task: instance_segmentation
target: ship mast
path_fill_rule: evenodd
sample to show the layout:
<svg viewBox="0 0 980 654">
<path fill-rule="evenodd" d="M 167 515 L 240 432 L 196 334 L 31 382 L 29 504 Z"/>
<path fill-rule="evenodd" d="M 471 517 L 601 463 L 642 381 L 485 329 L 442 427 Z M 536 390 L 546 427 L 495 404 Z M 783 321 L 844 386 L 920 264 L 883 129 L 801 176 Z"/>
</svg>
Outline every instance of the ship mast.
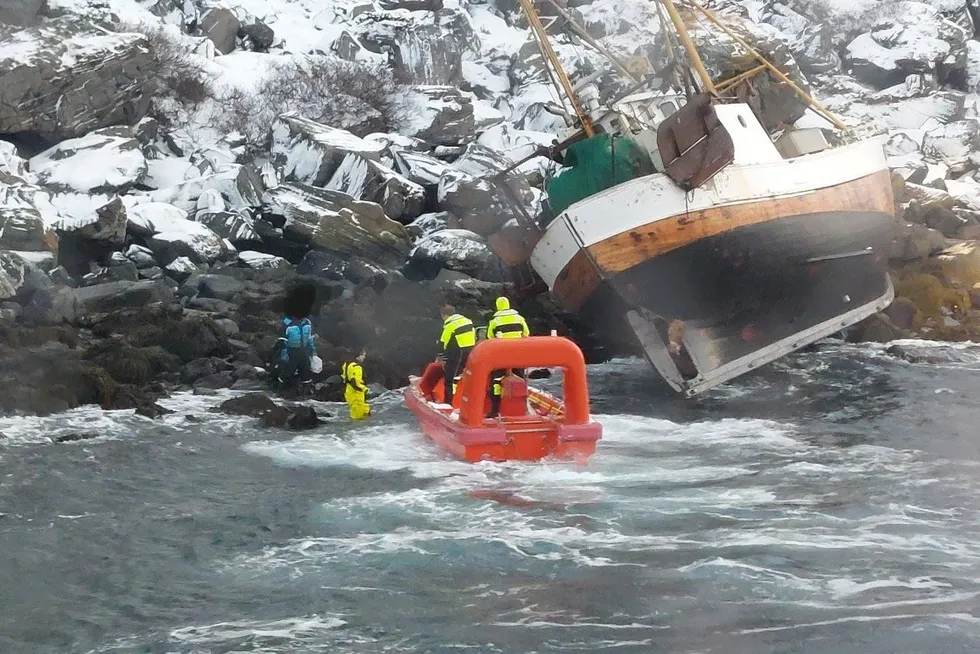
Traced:
<svg viewBox="0 0 980 654">
<path fill-rule="evenodd" d="M 537 13 L 530 0 L 518 0 L 538 43 L 545 61 L 545 66 L 554 83 L 556 77 L 559 92 L 563 90 L 577 117 L 584 131 L 588 137 L 595 136 L 595 131 L 588 113 L 583 109 L 581 102 L 576 93 L 551 44 L 545 29 Z"/>
<path fill-rule="evenodd" d="M 666 10 L 683 45 L 694 68 L 702 82 L 705 91 L 714 96 L 717 96 L 717 91 L 712 80 L 705 67 L 696 48 L 687 31 L 682 18 L 676 8 L 672 0 L 659 0 Z"/>
</svg>

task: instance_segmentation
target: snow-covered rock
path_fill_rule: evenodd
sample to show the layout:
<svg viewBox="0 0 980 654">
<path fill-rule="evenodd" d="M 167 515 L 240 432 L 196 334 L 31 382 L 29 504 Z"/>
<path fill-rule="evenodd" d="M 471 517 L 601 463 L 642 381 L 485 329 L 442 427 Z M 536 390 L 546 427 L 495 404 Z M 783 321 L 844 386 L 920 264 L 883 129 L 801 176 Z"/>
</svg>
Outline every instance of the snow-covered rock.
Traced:
<svg viewBox="0 0 980 654">
<path fill-rule="evenodd" d="M 410 232 L 417 238 L 421 238 L 441 230 L 447 229 L 450 218 L 448 212 L 427 213 L 420 216 L 408 226 Z"/>
<path fill-rule="evenodd" d="M 62 249 L 66 239 L 81 240 L 105 249 L 107 255 L 110 250 L 120 247 L 124 244 L 128 222 L 128 218 L 125 205 L 121 199 L 117 197 L 96 209 L 92 214 L 79 218 L 65 218 L 54 225 L 60 233 Z"/>
<path fill-rule="evenodd" d="M 779 30 L 787 39 L 787 45 L 804 73 L 818 75 L 839 72 L 842 63 L 834 41 L 835 35 L 833 26 L 824 21 L 800 13 L 783 3 L 776 2 L 764 5 L 763 20 Z"/>
<path fill-rule="evenodd" d="M 187 212 L 167 203 L 151 202 L 141 203 L 129 202 L 128 211 L 129 229 L 144 238 L 155 259 L 165 266 L 183 255 L 196 263 L 211 263 L 227 255 L 230 250 L 228 243 L 204 225 L 187 218 Z"/>
<path fill-rule="evenodd" d="M 974 119 L 968 119 L 945 125 L 927 132 L 923 138 L 922 148 L 923 154 L 940 161 L 953 169 L 963 172 L 970 164 L 970 155 L 977 153 L 980 148 L 980 122 Z"/>
<path fill-rule="evenodd" d="M 94 131 L 83 137 L 66 140 L 30 159 L 30 169 L 36 176 L 39 183 L 60 192 L 96 193 L 109 192 L 124 192 L 142 181 L 147 172 L 147 163 L 140 144 L 133 136 L 131 129 L 126 127 L 110 127 Z"/>
<path fill-rule="evenodd" d="M 149 195 L 151 201 L 172 204 L 188 211 L 196 211 L 198 199 L 209 190 L 216 190 L 232 206 L 236 208 L 256 207 L 260 205 L 265 186 L 261 175 L 254 165 L 249 164 L 240 166 L 236 164 L 226 171 L 188 180 L 174 186 L 158 190 Z"/>
<path fill-rule="evenodd" d="M 24 283 L 30 267 L 29 263 L 15 253 L 0 250 L 0 300 L 4 300 L 13 298 Z"/>
<path fill-rule="evenodd" d="M 217 235 L 234 243 L 261 242 L 261 238 L 256 230 L 251 216 L 242 211 L 199 211 L 195 217 L 196 221 L 206 226 Z"/>
<path fill-rule="evenodd" d="M 471 23 L 464 12 L 454 9 L 445 9 L 433 12 L 411 12 L 399 11 L 370 13 L 360 18 L 358 39 L 363 45 L 374 52 L 390 52 L 397 79 L 405 83 L 417 84 L 456 85 L 461 79 L 462 58 L 465 51 L 478 49 L 480 43 L 473 32 Z"/>
<path fill-rule="evenodd" d="M 899 82 L 909 74 L 926 72 L 941 73 L 941 81 L 945 81 L 953 71 L 964 70 L 967 62 L 967 34 L 961 27 L 945 19 L 937 9 L 923 2 L 905 1 L 896 3 L 882 13 L 871 29 L 854 39 L 846 48 L 847 64 L 857 78 L 878 88 L 885 88 Z"/>
<path fill-rule="evenodd" d="M 238 253 L 238 260 L 239 264 L 248 268 L 257 269 L 278 269 L 289 265 L 288 261 L 281 257 L 265 253 L 254 251 L 243 251 Z"/>
<path fill-rule="evenodd" d="M 29 176 L 27 163 L 24 159 L 20 157 L 15 146 L 11 143 L 6 141 L 0 140 L 0 184 L 8 184 L 27 181 Z"/>
<path fill-rule="evenodd" d="M 324 188 L 341 191 L 356 199 L 374 202 L 382 206 L 387 216 L 402 223 L 407 223 L 413 220 L 422 212 L 425 202 L 425 191 L 423 187 L 379 163 L 355 154 L 348 154 Z"/>
<path fill-rule="evenodd" d="M 271 154 L 273 163 L 283 171 L 284 179 L 288 181 L 296 181 L 315 186 L 322 186 L 327 183 L 348 154 L 356 154 L 368 160 L 378 161 L 385 146 L 379 142 L 362 139 L 346 131 L 326 126 L 293 114 L 284 114 L 277 118 L 271 129 Z"/>
<path fill-rule="evenodd" d="M 25 207 L 5 207 L 0 204 L 0 250 L 15 250 L 38 251 L 48 249 L 49 243 L 45 235 L 45 226 L 40 214 L 36 209 Z"/>
<path fill-rule="evenodd" d="M 413 265 L 422 267 L 431 266 L 431 277 L 435 276 L 440 268 L 444 268 L 464 273 L 477 278 L 495 277 L 491 281 L 499 281 L 500 267 L 499 261 L 490 249 L 485 239 L 471 231 L 459 229 L 446 229 L 429 234 L 419 240 L 409 256 Z"/>
<path fill-rule="evenodd" d="M 456 145 L 469 142 L 475 138 L 476 116 L 472 98 L 449 86 L 420 86 L 414 88 L 414 93 L 409 99 L 411 105 L 409 117 L 404 128 L 406 133 L 434 145 Z"/>
<path fill-rule="evenodd" d="M 505 193 L 492 183 L 490 178 L 508 166 L 511 162 L 501 155 L 477 144 L 469 145 L 463 156 L 455 162 L 453 168 L 445 172 L 439 183 L 438 194 L 440 205 L 452 213 L 460 226 L 483 236 L 488 236 L 496 231 L 516 214 Z M 533 201 L 529 187 L 518 179 L 511 184 L 520 198 L 529 204 Z"/>
<path fill-rule="evenodd" d="M 134 244 L 128 247 L 124 253 L 124 257 L 135 265 L 139 269 L 149 268 L 158 265 L 152 251 L 145 247 Z"/>
<path fill-rule="evenodd" d="M 199 270 L 197 266 L 189 257 L 181 256 L 175 259 L 165 267 L 168 274 L 179 282 L 182 282 Z"/>
<path fill-rule="evenodd" d="M 0 25 L 0 133 L 34 132 L 45 138 L 56 139 L 77 137 L 96 129 L 121 123 L 140 112 L 145 95 L 153 84 L 151 73 L 153 61 L 147 40 L 140 34 L 115 34 L 94 28 L 85 21 L 67 17 L 27 29 Z"/>
<path fill-rule="evenodd" d="M 392 154 L 395 169 L 402 175 L 413 182 L 424 187 L 436 187 L 443 174 L 451 167 L 447 164 L 433 157 L 420 153 L 399 149 L 395 149 Z"/>
<path fill-rule="evenodd" d="M 304 243 L 315 249 L 321 249 L 345 255 L 356 255 L 381 263 L 401 262 L 410 249 L 409 237 L 404 226 L 388 218 L 380 206 L 373 203 L 355 200 L 343 193 L 295 183 L 287 183 L 267 191 L 264 209 L 269 214 L 281 217 L 284 221 L 282 229 L 283 237 L 294 242 Z"/>
<path fill-rule="evenodd" d="M 157 232 L 148 239 L 148 245 L 158 260 L 166 266 L 181 257 L 186 257 L 196 263 L 212 263 L 228 255 L 230 249 L 228 243 L 202 224 L 185 219 L 181 221 L 175 221 L 165 224 L 156 224 Z"/>
</svg>

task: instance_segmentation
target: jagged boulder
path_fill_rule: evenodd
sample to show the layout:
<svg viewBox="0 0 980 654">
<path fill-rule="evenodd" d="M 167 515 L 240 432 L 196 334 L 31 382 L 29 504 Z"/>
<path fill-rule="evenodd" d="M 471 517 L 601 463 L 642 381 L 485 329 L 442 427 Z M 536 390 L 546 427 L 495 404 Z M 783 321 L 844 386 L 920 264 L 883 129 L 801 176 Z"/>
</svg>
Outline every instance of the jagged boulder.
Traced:
<svg viewBox="0 0 980 654">
<path fill-rule="evenodd" d="M 980 147 L 980 122 L 974 119 L 967 119 L 944 125 L 929 131 L 923 136 L 922 149 L 923 154 L 935 160 L 941 161 L 953 169 L 957 169 L 961 172 L 968 167 L 976 167 L 970 163 L 970 155 L 977 152 Z"/>
<path fill-rule="evenodd" d="M 81 288 L 74 290 L 75 309 L 78 316 L 86 316 L 92 314 L 106 313 L 122 309 L 137 308 L 156 302 L 168 303 L 174 299 L 173 290 L 165 283 L 149 280 L 133 282 L 121 281 Z"/>
<path fill-rule="evenodd" d="M 964 71 L 967 63 L 967 33 L 963 28 L 945 19 L 937 9 L 923 2 L 904 1 L 893 4 L 879 14 L 871 29 L 857 37 L 846 46 L 846 63 L 858 79 L 877 88 L 884 88 L 898 83 L 908 75 L 916 73 L 938 73 L 940 83 L 944 82 L 956 71 Z"/>
<path fill-rule="evenodd" d="M 472 99 L 451 86 L 421 86 L 413 88 L 412 103 L 412 117 L 405 130 L 413 136 L 433 145 L 456 145 L 469 142 L 475 138 L 476 120 Z"/>
<path fill-rule="evenodd" d="M 467 15 L 461 11 L 447 9 L 434 12 L 406 12 L 370 14 L 360 25 L 359 41 L 367 48 L 377 53 L 390 52 L 397 80 L 410 84 L 437 84 L 456 85 L 460 82 L 463 53 L 477 48 L 479 44 Z"/>
<path fill-rule="evenodd" d="M 225 241 L 203 224 L 187 219 L 187 213 L 172 205 L 156 202 L 150 202 L 142 204 L 131 204 L 128 211 L 128 230 L 147 239 L 147 245 L 153 254 L 155 261 L 167 266 L 179 257 L 186 257 L 195 263 L 212 263 L 229 254 L 229 248 Z"/>
<path fill-rule="evenodd" d="M 282 170 L 285 181 L 296 181 L 315 186 L 322 186 L 327 183 L 348 154 L 355 154 L 372 161 L 378 161 L 384 148 L 383 144 L 362 139 L 345 130 L 329 127 L 293 114 L 283 114 L 278 117 L 271 128 L 271 155 L 273 164 Z"/>
<path fill-rule="evenodd" d="M 218 236 L 236 244 L 243 243 L 260 243 L 262 239 L 256 230 L 252 216 L 243 211 L 199 211 L 195 217 L 195 221 L 204 225 Z"/>
<path fill-rule="evenodd" d="M 518 214 L 504 193 L 490 181 L 491 177 L 508 166 L 510 162 L 501 155 L 481 145 L 471 144 L 450 170 L 445 172 L 438 187 L 438 198 L 441 206 L 453 214 L 459 226 L 483 236 L 489 236 Z M 519 198 L 530 206 L 533 202 L 533 195 L 529 186 L 524 182 L 516 182 L 511 184 Z"/>
<path fill-rule="evenodd" d="M 0 300 L 4 300 L 14 298 L 19 290 L 24 284 L 30 265 L 21 257 L 13 253 L 5 251 L 0 251 Z"/>
<path fill-rule="evenodd" d="M 142 181 L 147 171 L 147 163 L 140 144 L 133 136 L 131 128 L 126 127 L 110 127 L 94 131 L 83 137 L 66 140 L 34 157 L 30 160 L 30 169 L 36 176 L 39 183 L 60 192 L 97 193 L 123 193 Z"/>
<path fill-rule="evenodd" d="M 464 273 L 474 278 L 490 281 L 502 281 L 502 266 L 499 260 L 489 247 L 486 240 L 474 232 L 458 229 L 446 229 L 427 235 L 418 241 L 410 256 L 411 265 L 417 269 L 424 277 L 435 278 L 439 270 L 444 268 Z"/>
<path fill-rule="evenodd" d="M 805 114 L 807 106 L 794 90 L 766 71 L 734 86 L 733 92 L 743 101 L 749 104 L 767 129 L 774 130 L 794 123 Z M 747 54 L 733 39 L 715 29 L 700 28 L 690 32 L 709 72 L 715 79 L 726 80 L 753 69 L 759 65 L 755 58 Z M 809 83 L 789 49 L 784 43 L 778 30 L 769 25 L 734 18 L 725 22 L 727 26 L 785 74 L 798 86 L 809 92 Z"/>
<path fill-rule="evenodd" d="M 815 15 L 811 6 L 803 6 L 797 11 L 783 3 L 767 3 L 763 8 L 763 19 L 788 37 L 787 45 L 805 74 L 822 75 L 836 72 L 841 69 L 842 62 L 837 50 L 833 25 Z"/>
<path fill-rule="evenodd" d="M 281 218 L 283 237 L 293 241 L 303 243 L 314 249 L 321 249 L 345 255 L 355 255 L 384 264 L 400 263 L 409 250 L 409 238 L 404 226 L 388 218 L 379 205 L 354 199 L 343 193 L 295 183 L 287 183 L 267 192 L 264 207 L 267 213 Z"/>
<path fill-rule="evenodd" d="M 200 28 L 201 34 L 213 42 L 216 50 L 222 54 L 227 55 L 234 50 L 237 36 L 242 24 L 231 10 L 224 8 L 217 7 L 208 9 L 201 17 Z"/>
<path fill-rule="evenodd" d="M 117 197 L 85 217 L 64 219 L 56 224 L 57 232 L 59 237 L 58 260 L 71 274 L 81 275 L 87 273 L 90 262 L 106 263 L 111 253 L 124 245 L 128 221 L 125 204 Z"/>
<path fill-rule="evenodd" d="M 52 140 L 77 137 L 98 128 L 112 126 L 138 117 L 145 109 L 152 83 L 154 63 L 147 40 L 140 34 L 115 34 L 94 28 L 85 21 L 65 18 L 27 29 L 0 25 L 0 40 L 9 46 L 0 51 L 0 133 L 31 132 Z"/>
<path fill-rule="evenodd" d="M 380 163 L 355 154 L 349 154 L 343 160 L 341 164 L 327 184 L 326 188 L 340 191 L 356 199 L 369 201 L 381 205 L 386 215 L 393 219 L 403 223 L 411 222 L 422 212 L 426 198 L 425 189 Z"/>
<path fill-rule="evenodd" d="M 39 251 L 49 249 L 43 220 L 36 209 L 25 207 L 5 207 L 0 204 L 0 249 L 13 250 Z"/>
<path fill-rule="evenodd" d="M 290 264 L 287 260 L 281 257 L 260 252 L 254 251 L 243 251 L 238 254 L 238 263 L 244 267 L 258 270 L 269 269 L 277 269 L 286 267 Z"/>
<path fill-rule="evenodd" d="M 23 27 L 29 27 L 35 25 L 39 22 L 39 16 L 45 3 L 45 0 L 2 0 L 0 3 L 0 24 L 4 24 Z"/>
</svg>

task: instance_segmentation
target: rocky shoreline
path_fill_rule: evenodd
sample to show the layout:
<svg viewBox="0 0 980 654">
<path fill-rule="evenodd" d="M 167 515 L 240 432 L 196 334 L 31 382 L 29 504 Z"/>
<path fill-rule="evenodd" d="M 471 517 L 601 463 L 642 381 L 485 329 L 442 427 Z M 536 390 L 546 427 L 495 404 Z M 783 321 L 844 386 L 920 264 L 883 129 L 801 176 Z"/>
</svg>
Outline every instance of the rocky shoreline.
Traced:
<svg viewBox="0 0 980 654">
<path fill-rule="evenodd" d="M 297 280 L 315 283 L 319 298 L 313 319 L 325 368 L 317 384 L 318 399 L 340 400 L 339 367 L 344 358 L 365 347 L 367 379 L 389 389 L 399 387 L 435 355 L 439 304 L 449 300 L 479 323 L 487 321 L 497 294 L 515 295 L 504 267 L 487 243 L 514 215 L 486 178 L 554 138 L 564 124 L 554 112 L 538 50 L 513 3 L 333 2 L 314 18 L 287 1 L 258 18 L 242 2 L 219 8 L 202 3 L 161 1 L 148 8 L 128 0 L 74 4 L 60 1 L 5 3 L 0 21 L 0 412 L 51 413 L 86 404 L 160 415 L 157 399 L 177 390 L 262 389 L 265 359 L 278 333 L 282 295 Z M 901 215 L 891 256 L 897 299 L 888 310 L 848 332 L 849 339 L 887 341 L 905 337 L 980 341 L 980 121 L 980 52 L 971 4 L 903 2 L 906 11 L 885 15 L 873 7 L 845 9 L 821 2 L 756 3 L 721 0 L 709 3 L 730 17 L 736 29 L 833 110 L 855 122 L 875 120 L 891 132 L 886 149 Z M 569 4 L 573 16 L 602 44 L 623 57 L 659 61 L 656 10 L 627 0 L 584 0 Z M 555 329 L 579 342 L 592 362 L 634 352 L 631 345 L 598 338 L 582 318 L 562 312 L 543 295 L 517 303 L 538 334 Z M 774 83 L 755 88 L 749 100 L 771 129 L 813 121 L 796 95 Z M 535 214 L 556 164 L 539 156 L 517 169 L 516 196 Z M 691 29 L 713 74 L 724 76 L 745 70 L 731 43 Z M 566 34 L 557 34 L 556 50 L 571 74 L 587 77 L 605 61 Z"/>
</svg>

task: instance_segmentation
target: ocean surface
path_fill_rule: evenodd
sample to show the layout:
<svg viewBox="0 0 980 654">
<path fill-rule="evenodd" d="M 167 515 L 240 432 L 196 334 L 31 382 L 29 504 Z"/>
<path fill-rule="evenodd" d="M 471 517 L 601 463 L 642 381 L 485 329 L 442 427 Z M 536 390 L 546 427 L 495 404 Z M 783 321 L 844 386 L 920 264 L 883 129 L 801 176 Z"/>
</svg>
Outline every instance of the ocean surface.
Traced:
<svg viewBox="0 0 980 654">
<path fill-rule="evenodd" d="M 396 391 L 377 399 L 372 422 L 354 427 L 336 404 L 317 407 L 340 414 L 318 430 L 300 435 L 259 429 L 251 421 L 208 412 L 227 396 L 177 396 L 163 403 L 177 412 L 158 421 L 88 408 L 46 418 L 0 418 L 0 623 L 0 652 L 224 653 L 239 652 L 498 652 L 819 653 L 978 652 L 980 640 L 980 346 L 902 342 L 915 364 L 887 353 L 884 346 L 821 345 L 692 401 L 654 396 L 653 374 L 642 361 L 622 360 L 590 368 L 594 408 L 605 434 L 588 466 L 561 463 L 472 465 L 454 461 L 423 437 Z M 54 444 L 53 438 L 76 432 L 101 434 L 96 439 Z"/>
</svg>

